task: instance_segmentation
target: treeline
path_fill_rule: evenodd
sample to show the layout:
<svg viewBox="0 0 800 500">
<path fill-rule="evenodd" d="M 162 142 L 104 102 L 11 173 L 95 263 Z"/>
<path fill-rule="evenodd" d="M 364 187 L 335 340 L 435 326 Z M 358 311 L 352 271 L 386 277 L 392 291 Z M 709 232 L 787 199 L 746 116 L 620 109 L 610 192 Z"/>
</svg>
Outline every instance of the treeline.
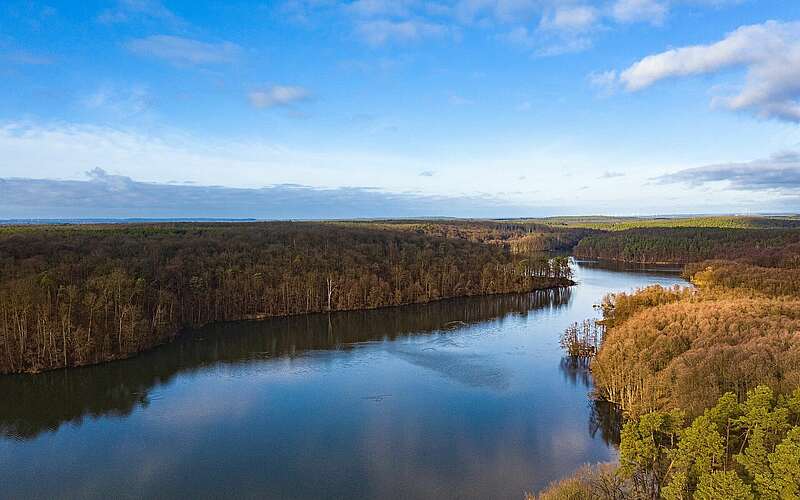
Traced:
<svg viewBox="0 0 800 500">
<path fill-rule="evenodd" d="M 459 237 L 433 236 L 431 231 L 386 227 L 379 224 L 303 223 L 187 224 L 9 227 L 0 230 L 0 373 L 38 371 L 124 358 L 170 339 L 181 329 L 219 321 L 419 303 L 450 297 L 527 291 L 571 284 L 569 262 L 565 257 L 550 259 L 511 248 L 511 243 L 482 243 Z"/>
<path fill-rule="evenodd" d="M 777 228 L 800 229 L 800 217 L 796 216 L 714 216 L 692 217 L 620 217 L 598 216 L 562 216 L 537 219 L 530 219 L 525 222 L 540 223 L 555 226 L 575 228 L 584 228 L 609 231 L 618 231 L 639 228 L 716 228 L 739 229 L 760 229 Z"/>
<path fill-rule="evenodd" d="M 582 238 L 596 232 L 588 228 L 576 227 L 563 227 L 521 220 L 494 221 L 446 220 L 438 221 L 391 220 L 369 223 L 373 226 L 408 231 L 452 239 L 461 239 L 488 244 L 507 245 L 514 253 L 522 253 L 556 251 L 571 251 Z M 362 223 L 343 222 L 339 224 L 350 225 L 357 225 Z"/>
<path fill-rule="evenodd" d="M 800 296 L 800 268 L 785 268 L 756 266 L 742 262 L 720 261 L 706 261 L 687 265 L 684 269 L 684 275 L 700 288 L 712 290 L 719 290 L 725 293 L 729 290 L 752 291 L 771 297 Z"/>
<path fill-rule="evenodd" d="M 580 258 L 608 260 L 646 264 L 683 264 L 715 259 L 744 260 L 753 264 L 769 267 L 789 267 L 800 268 L 800 230 L 784 229 L 743 229 L 674 227 L 670 228 L 642 228 L 611 232 L 595 233 L 582 238 L 575 248 L 575 256 Z"/>
</svg>

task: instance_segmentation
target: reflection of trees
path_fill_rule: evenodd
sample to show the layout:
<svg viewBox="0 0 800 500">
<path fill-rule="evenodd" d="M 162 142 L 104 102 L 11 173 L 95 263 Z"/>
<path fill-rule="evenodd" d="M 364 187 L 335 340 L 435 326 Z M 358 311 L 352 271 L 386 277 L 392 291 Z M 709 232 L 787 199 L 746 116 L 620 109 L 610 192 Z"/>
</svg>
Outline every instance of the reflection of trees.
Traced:
<svg viewBox="0 0 800 500">
<path fill-rule="evenodd" d="M 589 425 L 589 432 L 593 439 L 599 431 L 603 440 L 607 445 L 619 445 L 622 422 L 622 414 L 618 406 L 603 400 L 591 399 L 589 403 L 591 410 Z M 564 379 L 574 386 L 579 384 L 586 389 L 593 389 L 593 381 L 591 373 L 589 360 L 581 358 L 563 357 L 560 363 L 560 369 Z"/>
<path fill-rule="evenodd" d="M 569 289 L 555 289 L 523 294 L 487 296 L 447 300 L 426 304 L 371 310 L 295 316 L 260 321 L 214 324 L 179 338 L 174 342 L 130 359 L 95 366 L 30 375 L 8 375 L 0 377 L 0 394 L 4 395 L 0 408 L 0 434 L 21 439 L 32 438 L 45 431 L 55 431 L 65 422 L 80 423 L 83 418 L 113 415 L 125 416 L 138 407 L 147 405 L 149 392 L 155 387 L 168 382 L 178 374 L 198 370 L 221 363 L 244 364 L 280 357 L 294 357 L 310 350 L 351 349 L 360 342 L 402 338 L 438 331 L 452 330 L 455 336 L 461 326 L 514 314 L 526 314 L 529 310 L 561 307 L 569 302 L 571 294 Z"/>
<path fill-rule="evenodd" d="M 568 356 L 562 358 L 560 364 L 560 369 L 564 379 L 574 386 L 579 383 L 586 388 L 591 388 L 593 384 L 589 367 L 590 359 L 586 358 L 579 358 Z"/>
<path fill-rule="evenodd" d="M 653 275 L 659 275 L 667 277 L 674 277 L 682 271 L 682 267 L 671 264 L 645 264 L 628 262 L 611 260 L 574 260 L 579 268 L 606 270 L 622 272 L 646 272 Z"/>
<path fill-rule="evenodd" d="M 592 410 L 589 425 L 590 436 L 595 437 L 598 431 L 599 431 L 604 442 L 609 445 L 617 446 L 620 442 L 620 433 L 623 422 L 623 418 L 621 410 L 618 405 L 602 400 L 593 400 L 589 403 Z"/>
</svg>

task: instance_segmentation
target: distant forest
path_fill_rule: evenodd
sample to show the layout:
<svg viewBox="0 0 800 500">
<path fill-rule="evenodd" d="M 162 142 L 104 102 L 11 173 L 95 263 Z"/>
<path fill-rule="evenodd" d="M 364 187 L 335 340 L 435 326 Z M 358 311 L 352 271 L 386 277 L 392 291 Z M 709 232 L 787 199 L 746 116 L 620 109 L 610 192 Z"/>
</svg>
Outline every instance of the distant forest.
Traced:
<svg viewBox="0 0 800 500">
<path fill-rule="evenodd" d="M 166 341 L 185 328 L 196 327 L 210 322 L 421 303 L 451 297 L 520 292 L 571 285 L 568 258 L 541 256 L 541 251 L 570 249 L 589 230 L 578 228 L 555 228 L 533 223 L 443 221 L 384 221 L 343 223 L 185 223 L 0 227 L 0 373 L 38 371 L 89 364 L 126 357 Z"/>
</svg>

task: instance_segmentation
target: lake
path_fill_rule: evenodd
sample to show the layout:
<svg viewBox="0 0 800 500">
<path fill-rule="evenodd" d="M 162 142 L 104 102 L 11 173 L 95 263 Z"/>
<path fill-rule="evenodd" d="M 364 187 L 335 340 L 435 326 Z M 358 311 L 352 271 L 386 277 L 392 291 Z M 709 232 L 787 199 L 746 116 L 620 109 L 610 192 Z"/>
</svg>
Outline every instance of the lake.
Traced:
<svg viewBox="0 0 800 500">
<path fill-rule="evenodd" d="M 181 337 L 174 342 L 131 359 L 98 366 L 30 375 L 0 376 L 0 497 L 9 498 L 248 497 L 292 499 L 353 498 L 522 498 L 525 491 L 536 491 L 586 463 L 614 460 L 613 431 L 589 402 L 590 374 L 563 362 L 557 339 L 567 325 L 598 314 L 592 308 L 607 292 L 626 291 L 650 284 L 684 284 L 677 274 L 650 270 L 623 270 L 579 262 L 575 267 L 577 285 L 569 289 L 526 294 L 455 299 L 423 305 L 211 325 Z"/>
</svg>

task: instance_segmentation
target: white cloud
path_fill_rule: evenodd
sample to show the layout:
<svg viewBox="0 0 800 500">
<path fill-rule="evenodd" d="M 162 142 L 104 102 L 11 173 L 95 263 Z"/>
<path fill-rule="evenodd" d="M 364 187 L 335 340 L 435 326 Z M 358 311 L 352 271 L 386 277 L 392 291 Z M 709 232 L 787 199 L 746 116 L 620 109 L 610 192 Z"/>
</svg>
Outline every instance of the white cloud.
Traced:
<svg viewBox="0 0 800 500">
<path fill-rule="evenodd" d="M 599 13 L 595 8 L 583 5 L 560 7 L 542 17 L 540 27 L 547 30 L 559 30 L 577 32 L 582 32 L 594 28 L 599 19 Z"/>
<path fill-rule="evenodd" d="M 591 33 L 599 28 L 600 22 L 600 12 L 593 7 L 582 5 L 572 5 L 568 6 L 560 6 L 546 13 L 542 16 L 536 29 L 530 29 L 525 26 L 516 26 L 506 33 L 497 37 L 514 45 L 533 51 L 536 56 L 545 57 L 585 51 L 592 45 Z"/>
<path fill-rule="evenodd" d="M 541 9 L 543 3 L 538 0 L 459 0 L 454 3 L 453 13 L 460 22 L 471 23 L 483 19 L 489 19 L 496 22 L 505 23 L 514 23 L 525 22 Z"/>
<path fill-rule="evenodd" d="M 278 106 L 287 106 L 293 103 L 310 98 L 310 92 L 303 87 L 295 86 L 276 85 L 268 88 L 253 91 L 248 94 L 248 98 L 252 106 L 259 108 L 266 108 Z"/>
<path fill-rule="evenodd" d="M 613 70 L 601 72 L 593 72 L 588 75 L 589 83 L 599 91 L 603 95 L 610 95 L 614 93 L 617 85 L 617 72 Z"/>
<path fill-rule="evenodd" d="M 157 0 L 119 0 L 114 8 L 108 9 L 101 12 L 97 19 L 100 23 L 111 24 L 124 23 L 139 19 L 153 19 L 165 21 L 178 25 L 183 25 L 186 23 Z"/>
<path fill-rule="evenodd" d="M 418 20 L 407 20 L 397 21 L 382 19 L 380 20 L 371 20 L 359 22 L 356 28 L 358 34 L 370 45 L 377 46 L 392 42 L 410 42 L 425 38 L 440 37 L 446 35 L 450 30 L 444 25 Z"/>
<path fill-rule="evenodd" d="M 87 109 L 109 113 L 117 117 L 127 117 L 137 115 L 149 110 L 152 100 L 152 96 L 146 87 L 139 85 L 134 85 L 129 88 L 119 89 L 109 85 L 103 85 L 94 92 L 84 98 L 82 103 Z"/>
<path fill-rule="evenodd" d="M 761 117 L 800 122 L 800 22 L 787 22 L 769 21 L 762 24 L 741 27 L 716 43 L 679 48 L 646 57 L 631 66 L 620 74 L 619 81 L 630 91 L 639 91 L 664 79 L 716 73 L 729 68 L 745 68 L 747 74 L 744 83 L 737 94 L 730 96 L 715 96 L 713 103 L 734 110 L 747 110 Z"/>
<path fill-rule="evenodd" d="M 128 50 L 138 55 L 162 59 L 177 65 L 197 65 L 231 63 L 238 57 L 241 51 L 239 46 L 230 42 L 210 43 L 177 36 L 165 35 L 155 35 L 132 40 L 125 45 Z"/>
<path fill-rule="evenodd" d="M 664 21 L 671 7 L 677 4 L 719 7 L 743 2 L 747 0 L 286 0 L 282 5 L 282 13 L 309 25 L 316 14 L 336 12 L 352 23 L 356 34 L 370 45 L 377 46 L 393 41 L 405 42 L 451 34 L 459 35 L 462 29 L 479 29 L 491 32 L 490 36 L 506 40 L 542 56 L 582 51 L 592 46 L 595 34 L 616 25 L 641 22 L 658 25 Z"/>
<path fill-rule="evenodd" d="M 658 25 L 662 23 L 668 11 L 667 3 L 657 0 L 617 0 L 613 5 L 611 11 L 613 18 L 619 22 L 625 23 L 640 22 L 647 22 Z"/>
<path fill-rule="evenodd" d="M 347 4 L 345 8 L 355 15 L 367 17 L 386 16 L 409 16 L 414 3 L 418 3 L 413 0 L 355 0 L 354 2 Z"/>
</svg>

